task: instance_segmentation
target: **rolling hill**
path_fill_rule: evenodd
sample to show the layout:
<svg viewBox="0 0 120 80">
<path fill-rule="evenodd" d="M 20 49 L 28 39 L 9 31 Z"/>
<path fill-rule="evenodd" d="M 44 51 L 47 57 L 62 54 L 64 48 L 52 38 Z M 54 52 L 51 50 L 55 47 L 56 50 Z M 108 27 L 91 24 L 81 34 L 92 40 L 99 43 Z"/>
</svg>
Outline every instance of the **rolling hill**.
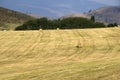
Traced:
<svg viewBox="0 0 120 80">
<path fill-rule="evenodd" d="M 95 16 L 97 22 L 111 23 L 116 23 L 120 24 L 120 6 L 106 6 L 108 7 L 103 7 L 98 9 L 89 11 L 89 12 L 82 14 L 71 14 L 63 16 L 62 18 L 73 17 L 80 17 L 89 18 L 89 20 L 91 16 Z"/>
<path fill-rule="evenodd" d="M 90 12 L 86 14 L 90 16 L 94 15 L 96 19 L 96 21 L 110 23 L 116 23 L 120 24 L 120 6 L 109 6 L 107 7 L 103 7 L 96 10 L 90 11 L 92 12 Z"/>
<path fill-rule="evenodd" d="M 29 15 L 19 12 L 8 9 L 1 7 L 0 8 L 0 30 L 13 30 L 18 26 L 29 20 L 34 19 L 35 19 L 35 18 Z"/>
<path fill-rule="evenodd" d="M 1 44 L 0 51 L 0 80 L 119 80 L 120 78 L 120 28 L 101 28 L 99 29 L 83 29 L 63 30 L 46 30 L 26 31 L 8 31 L 6 32 L 0 31 L 0 46 Z"/>
<path fill-rule="evenodd" d="M 75 17 L 79 17 L 91 19 L 89 18 L 91 17 L 85 14 L 69 14 L 67 15 L 66 15 L 62 17 L 61 16 L 61 20 L 63 18 Z"/>
<path fill-rule="evenodd" d="M 0 21 L 1 25 L 3 23 L 22 23 L 32 19 L 34 19 L 34 18 L 26 14 L 19 12 L 8 9 L 1 7 L 0 8 Z"/>
</svg>

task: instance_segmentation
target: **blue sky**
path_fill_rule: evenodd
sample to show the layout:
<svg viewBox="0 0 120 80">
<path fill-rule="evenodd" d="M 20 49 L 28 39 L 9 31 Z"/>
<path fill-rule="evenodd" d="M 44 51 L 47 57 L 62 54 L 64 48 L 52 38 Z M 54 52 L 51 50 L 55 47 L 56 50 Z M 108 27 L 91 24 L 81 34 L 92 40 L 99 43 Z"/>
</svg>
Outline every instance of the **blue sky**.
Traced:
<svg viewBox="0 0 120 80">
<path fill-rule="evenodd" d="M 113 6 L 120 5 L 120 0 L 90 0 L 88 1 L 93 1 L 107 5 L 112 5 Z"/>
<path fill-rule="evenodd" d="M 51 17 L 60 17 L 64 15 L 78 13 L 88 12 L 90 9 L 93 10 L 101 7 L 108 6 L 118 6 L 120 4 L 120 0 L 0 0 L 0 6 L 4 7 L 18 11 L 23 12 L 29 14 L 41 15 Z"/>
</svg>

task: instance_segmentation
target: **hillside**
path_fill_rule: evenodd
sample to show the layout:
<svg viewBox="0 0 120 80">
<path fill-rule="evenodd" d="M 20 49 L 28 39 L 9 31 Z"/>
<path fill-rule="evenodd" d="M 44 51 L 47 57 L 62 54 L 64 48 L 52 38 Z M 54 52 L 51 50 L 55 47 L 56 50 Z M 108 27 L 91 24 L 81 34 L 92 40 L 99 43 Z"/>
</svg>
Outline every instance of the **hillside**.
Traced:
<svg viewBox="0 0 120 80">
<path fill-rule="evenodd" d="M 96 19 L 96 21 L 110 23 L 115 23 L 115 22 L 119 24 L 120 24 L 120 6 L 110 6 L 108 7 L 103 7 L 96 10 L 90 11 L 92 12 L 90 12 L 86 14 L 90 16 L 94 15 Z"/>
<path fill-rule="evenodd" d="M 1 24 L 6 23 L 22 23 L 32 19 L 34 19 L 34 18 L 30 16 L 20 12 L 15 11 L 1 7 L 0 8 L 0 22 Z"/>
<path fill-rule="evenodd" d="M 91 19 L 89 18 L 91 17 L 85 14 L 69 14 L 67 15 L 66 15 L 62 17 L 61 18 L 61 19 L 65 18 L 74 17 L 79 17 Z"/>
<path fill-rule="evenodd" d="M 119 80 L 120 78 L 120 28 L 101 28 L 99 29 L 83 29 L 63 30 L 46 30 L 26 31 L 8 31 L 6 32 L 0 31 L 0 46 L 1 44 L 0 51 L 0 80 Z"/>
<path fill-rule="evenodd" d="M 72 14 L 63 16 L 62 18 L 73 17 L 81 17 L 90 19 L 91 16 L 95 16 L 97 22 L 111 23 L 115 23 L 115 22 L 119 24 L 120 24 L 120 6 L 106 6 L 108 7 L 104 7 L 91 11 L 88 12 L 83 14 Z"/>
</svg>

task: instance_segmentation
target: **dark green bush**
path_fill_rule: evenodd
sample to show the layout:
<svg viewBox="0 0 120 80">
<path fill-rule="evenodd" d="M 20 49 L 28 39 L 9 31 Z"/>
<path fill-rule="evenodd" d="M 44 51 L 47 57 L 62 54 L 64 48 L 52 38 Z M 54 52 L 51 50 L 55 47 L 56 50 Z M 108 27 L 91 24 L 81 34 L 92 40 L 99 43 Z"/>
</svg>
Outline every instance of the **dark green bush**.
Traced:
<svg viewBox="0 0 120 80">
<path fill-rule="evenodd" d="M 32 30 L 47 29 L 54 29 L 58 28 L 63 29 L 73 29 L 88 28 L 97 28 L 104 27 L 106 26 L 102 23 L 94 22 L 90 20 L 85 18 L 82 18 L 78 17 L 80 18 L 76 17 L 69 17 L 71 18 L 66 18 L 53 20 L 49 20 L 46 18 L 42 18 L 34 20 L 31 20 L 27 22 L 22 25 L 17 27 L 15 30 Z"/>
</svg>

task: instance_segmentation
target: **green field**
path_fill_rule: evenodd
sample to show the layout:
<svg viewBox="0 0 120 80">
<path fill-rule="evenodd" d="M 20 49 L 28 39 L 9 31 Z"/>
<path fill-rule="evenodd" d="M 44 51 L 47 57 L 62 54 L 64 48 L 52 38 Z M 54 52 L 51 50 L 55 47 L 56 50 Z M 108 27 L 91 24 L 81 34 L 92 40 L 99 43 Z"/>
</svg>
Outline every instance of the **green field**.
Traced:
<svg viewBox="0 0 120 80">
<path fill-rule="evenodd" d="M 0 80 L 120 80 L 120 28 L 102 28 L 98 29 L 83 29 L 63 30 L 54 30 L 24 31 L 1 31 L 0 34 Z"/>
</svg>

